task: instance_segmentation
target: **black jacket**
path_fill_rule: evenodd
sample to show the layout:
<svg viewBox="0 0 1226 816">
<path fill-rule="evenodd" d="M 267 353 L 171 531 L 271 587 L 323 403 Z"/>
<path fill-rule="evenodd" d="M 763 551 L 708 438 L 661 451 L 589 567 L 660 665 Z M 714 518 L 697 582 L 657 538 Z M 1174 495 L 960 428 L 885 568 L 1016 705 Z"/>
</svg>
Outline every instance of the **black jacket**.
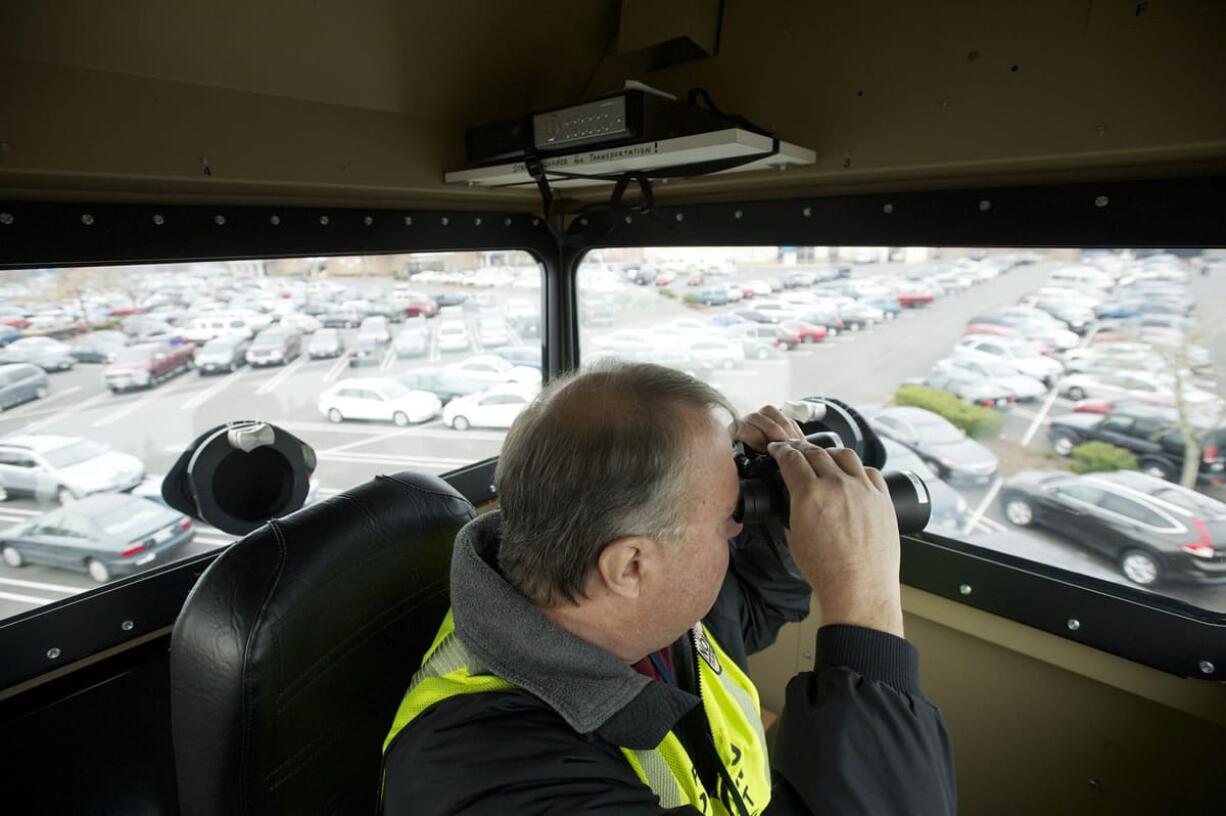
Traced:
<svg viewBox="0 0 1226 816">
<path fill-rule="evenodd" d="M 699 813 L 690 807 L 663 809 L 650 789 L 640 782 L 619 748 L 654 748 L 669 730 L 676 731 L 710 792 L 715 790 L 716 760 L 704 747 L 706 722 L 692 685 L 693 648 L 687 635 L 670 647 L 680 689 L 648 678 L 547 620 L 495 570 L 498 516 L 490 513 L 469 524 L 457 540 L 451 579 L 456 632 L 472 658 L 472 670 L 490 672 L 518 686 L 514 691 L 457 696 L 431 706 L 397 735 L 385 755 L 384 813 L 388 816 L 505 816 L 509 814 L 615 814 L 629 816 Z M 850 626 L 826 626 L 818 631 L 815 671 L 799 673 L 789 682 L 771 760 L 775 775 L 771 802 L 762 816 L 801 814 L 919 814 L 937 816 L 955 813 L 955 787 L 950 743 L 939 711 L 923 697 L 918 684 L 918 655 L 912 644 L 888 634 Z M 797 573 L 779 537 L 748 530 L 731 545 L 731 566 L 713 609 L 703 621 L 729 656 L 746 669 L 746 656 L 771 645 L 783 623 L 803 619 L 809 611 L 810 589 Z"/>
</svg>

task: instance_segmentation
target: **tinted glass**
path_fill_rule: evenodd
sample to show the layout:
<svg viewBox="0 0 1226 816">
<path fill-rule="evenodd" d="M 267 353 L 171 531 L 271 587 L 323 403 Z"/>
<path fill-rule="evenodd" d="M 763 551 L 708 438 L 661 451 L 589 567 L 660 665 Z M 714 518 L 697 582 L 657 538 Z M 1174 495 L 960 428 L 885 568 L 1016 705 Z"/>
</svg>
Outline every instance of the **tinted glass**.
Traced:
<svg viewBox="0 0 1226 816">
<path fill-rule="evenodd" d="M 47 374 L 47 394 L 0 411 L 0 441 L 19 435 L 81 439 L 48 453 L 52 473 L 8 466 L 0 478 L 7 499 L 0 503 L 0 531 L 41 519 L 60 505 L 93 493 L 127 492 L 144 500 L 104 524 L 122 538 L 139 519 L 160 525 L 161 479 L 193 439 L 226 421 L 257 418 L 272 422 L 311 444 L 319 458 L 307 502 L 322 500 L 380 474 L 412 469 L 440 474 L 498 454 L 505 430 L 460 431 L 444 425 L 440 413 L 421 421 L 414 403 L 412 424 L 401 428 L 387 419 L 331 418 L 321 398 L 354 377 L 391 379 L 389 396 L 407 393 L 399 378 L 429 370 L 445 370 L 477 354 L 491 354 L 506 346 L 540 347 L 541 268 L 525 253 L 500 251 L 287 259 L 48 270 L 6 270 L 0 281 L 0 308 L 22 315 L 62 309 L 90 331 L 113 331 L 129 342 L 156 329 L 167 337 L 156 346 L 116 347 L 118 360 L 144 364 L 156 350 L 182 359 L 173 371 L 113 394 L 103 381 L 109 364 L 77 362 L 72 370 Z M 376 347 L 375 355 L 352 366 L 348 355 L 311 359 L 306 352 L 312 333 L 306 329 L 344 304 L 354 326 L 364 318 L 397 334 L 407 320 L 416 320 L 426 341 L 417 348 Z M 0 560 L 0 619 L 97 586 L 88 574 L 41 562 L 28 553 L 21 568 Z M 202 372 L 191 364 L 198 350 L 221 351 L 234 343 L 217 338 L 239 329 L 259 334 L 261 343 L 287 348 L 290 360 L 251 369 L 239 355 L 234 372 Z M 186 545 L 157 555 L 149 568 L 229 544 L 235 537 L 197 522 Z M 468 347 L 454 350 L 438 342 L 439 327 L 445 320 Z M 421 301 L 440 296 L 452 305 L 419 316 Z M 359 329 L 346 325 L 332 330 L 350 350 Z M 23 329 L 25 346 L 56 343 L 33 329 Z M 492 319 L 507 331 L 496 336 L 478 329 Z M 293 331 L 277 329 L 283 318 L 292 318 Z M 0 463 L 26 458 L 0 455 Z"/>
<path fill-rule="evenodd" d="M 1115 559 L 1088 545 L 1088 533 L 1066 519 L 1043 514 L 1053 486 L 1037 481 L 1045 473 L 1067 473 L 1072 488 L 1093 477 L 1071 473 L 1073 467 L 1096 470 L 1130 467 L 1178 481 L 1183 471 L 1175 457 L 1139 447 L 1112 451 L 1104 442 L 1084 450 L 1054 437 L 1052 421 L 1073 415 L 1102 416 L 1129 399 L 1183 414 L 1199 423 L 1222 424 L 1220 359 L 1226 359 L 1226 252 L 1198 251 L 892 247 L 660 247 L 605 249 L 588 253 L 578 273 L 581 359 L 612 355 L 652 360 L 687 371 L 719 388 L 742 412 L 818 393 L 845 400 L 869 416 L 901 401 L 947 418 L 968 435 L 942 424 L 947 464 L 929 457 L 934 476 L 946 479 L 944 495 L 962 496 L 970 509 L 955 517 L 957 536 L 988 549 L 998 549 L 1111 581 L 1129 583 Z M 1008 410 L 974 408 L 965 401 L 978 395 L 976 375 L 945 374 L 938 383 L 966 394 L 921 392 L 903 385 L 926 381 L 959 344 L 999 356 L 974 361 L 985 385 L 1018 389 Z M 1176 293 L 1189 308 L 1186 322 L 1171 329 L 1142 326 L 1140 318 L 1099 317 L 1095 309 L 1110 300 L 1152 303 L 1154 285 Z M 1153 591 L 1217 611 L 1226 611 L 1226 585 L 1193 583 L 1191 556 L 1173 564 Z M 1077 349 L 1111 361 L 1102 373 L 1126 376 L 1122 388 L 1099 394 L 1087 385 L 1083 403 L 1060 388 Z M 792 348 L 766 340 L 778 327 L 765 319 L 824 324 L 835 330 L 822 340 L 812 337 Z M 1222 505 L 1226 462 L 1204 463 L 1190 487 L 1216 508 Z M 870 308 L 867 301 L 918 288 L 930 290 L 932 301 L 903 305 L 894 317 Z M 1164 383 L 1179 358 L 1194 375 L 1179 395 Z M 716 362 L 702 348 L 718 340 L 740 348 L 740 355 Z M 1007 324 L 1021 342 L 967 329 L 980 316 L 989 330 Z M 1065 269 L 1084 265 L 1094 268 L 1092 285 L 1074 276 L 1055 281 Z M 1006 500 L 1025 493 L 1032 514 L 1006 513 Z M 1036 393 L 1033 384 L 1004 379 L 1018 373 L 1052 386 Z M 1078 488 L 1072 491 L 1094 502 L 1098 491 Z M 1207 436 L 1219 457 L 1226 446 Z M 1163 446 L 1181 447 L 1173 434 Z"/>
</svg>

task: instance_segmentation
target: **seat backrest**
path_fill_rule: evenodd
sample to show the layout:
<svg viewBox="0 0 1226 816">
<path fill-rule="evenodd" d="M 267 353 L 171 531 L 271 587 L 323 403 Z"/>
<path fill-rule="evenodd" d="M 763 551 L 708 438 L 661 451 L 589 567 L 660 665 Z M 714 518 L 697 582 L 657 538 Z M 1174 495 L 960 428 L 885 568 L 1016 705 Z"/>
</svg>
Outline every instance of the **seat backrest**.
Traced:
<svg viewBox="0 0 1226 816">
<path fill-rule="evenodd" d="M 255 530 L 221 554 L 199 579 L 175 624 L 171 646 L 172 728 L 181 810 L 184 816 L 241 816 L 245 814 L 375 814 L 380 786 L 381 747 L 399 702 L 449 606 L 449 561 L 457 531 L 476 514 L 471 504 L 438 477 L 406 472 L 373 480 Z"/>
</svg>

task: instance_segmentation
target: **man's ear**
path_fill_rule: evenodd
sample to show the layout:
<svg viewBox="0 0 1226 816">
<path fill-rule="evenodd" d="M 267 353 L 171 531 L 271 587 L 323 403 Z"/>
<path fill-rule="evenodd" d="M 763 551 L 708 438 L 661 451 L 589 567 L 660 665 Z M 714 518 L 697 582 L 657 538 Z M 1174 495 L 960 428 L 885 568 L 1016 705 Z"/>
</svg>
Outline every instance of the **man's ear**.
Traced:
<svg viewBox="0 0 1226 816">
<path fill-rule="evenodd" d="M 609 542 L 599 554 L 597 562 L 597 578 L 609 592 L 627 598 L 637 598 L 642 590 L 642 581 L 644 569 L 653 561 L 657 550 L 656 542 L 652 539 L 640 536 L 625 536 Z"/>
</svg>

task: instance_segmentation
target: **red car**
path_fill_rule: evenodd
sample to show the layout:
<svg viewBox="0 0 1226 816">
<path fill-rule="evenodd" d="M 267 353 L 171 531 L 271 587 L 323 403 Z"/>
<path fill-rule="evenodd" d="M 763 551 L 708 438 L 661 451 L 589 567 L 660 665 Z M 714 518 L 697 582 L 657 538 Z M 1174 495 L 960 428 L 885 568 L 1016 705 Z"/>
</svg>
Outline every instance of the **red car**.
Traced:
<svg viewBox="0 0 1226 816">
<path fill-rule="evenodd" d="M 109 316 L 116 317 L 122 317 L 143 314 L 147 311 L 142 307 L 132 306 L 130 307 L 117 307 L 113 308 L 108 311 Z"/>
<path fill-rule="evenodd" d="M 809 343 L 820 342 L 827 338 L 829 332 L 827 327 L 808 323 L 803 321 L 789 321 L 780 325 L 782 329 L 798 338 L 800 343 Z"/>
<path fill-rule="evenodd" d="M 0 321 L 0 323 L 18 329 L 25 329 L 29 328 L 31 324 L 29 320 L 19 317 L 8 317 Z"/>
<path fill-rule="evenodd" d="M 785 346 L 789 350 L 794 348 L 802 342 L 800 333 L 794 328 L 789 328 L 783 324 L 780 324 L 775 327 L 777 331 L 775 345 L 778 347 Z"/>
<path fill-rule="evenodd" d="M 901 307 L 912 307 L 929 304 L 933 302 L 933 295 L 929 293 L 921 291 L 915 291 L 903 289 L 895 295 Z"/>
<path fill-rule="evenodd" d="M 433 299 L 414 299 L 403 306 L 406 317 L 413 317 L 422 316 L 429 318 L 436 316 L 439 311 L 439 306 Z"/>
<path fill-rule="evenodd" d="M 189 342 L 178 344 L 167 342 L 154 342 L 130 346 L 117 352 L 115 361 L 104 370 L 104 382 L 115 393 L 134 388 L 151 388 L 176 373 L 188 371 L 193 367 L 195 345 Z"/>
</svg>

